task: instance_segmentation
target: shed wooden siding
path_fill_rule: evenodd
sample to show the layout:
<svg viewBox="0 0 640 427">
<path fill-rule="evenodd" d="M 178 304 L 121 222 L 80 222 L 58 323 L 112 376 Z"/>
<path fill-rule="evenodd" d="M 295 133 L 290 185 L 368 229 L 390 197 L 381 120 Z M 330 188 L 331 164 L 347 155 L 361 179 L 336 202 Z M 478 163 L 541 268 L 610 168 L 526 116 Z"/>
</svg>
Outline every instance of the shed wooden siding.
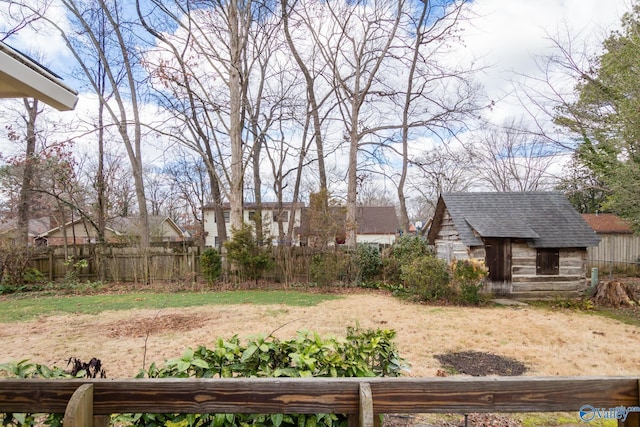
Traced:
<svg viewBox="0 0 640 427">
<path fill-rule="evenodd" d="M 536 266 L 537 249 L 529 247 L 526 241 L 512 241 L 512 284 L 510 292 L 512 296 L 523 298 L 541 298 L 548 297 L 551 293 L 555 296 L 580 296 L 587 286 L 586 277 L 586 259 L 587 253 L 585 249 L 575 248 L 559 248 L 559 275 L 536 275 Z"/>
<path fill-rule="evenodd" d="M 435 243 L 436 255 L 440 258 L 444 259 L 448 262 L 450 262 L 454 259 L 468 259 L 472 257 L 468 249 L 462 241 L 456 228 L 452 218 L 447 209 L 445 209 L 440 229 L 436 238 Z M 481 257 L 484 258 L 484 253 Z"/>
</svg>

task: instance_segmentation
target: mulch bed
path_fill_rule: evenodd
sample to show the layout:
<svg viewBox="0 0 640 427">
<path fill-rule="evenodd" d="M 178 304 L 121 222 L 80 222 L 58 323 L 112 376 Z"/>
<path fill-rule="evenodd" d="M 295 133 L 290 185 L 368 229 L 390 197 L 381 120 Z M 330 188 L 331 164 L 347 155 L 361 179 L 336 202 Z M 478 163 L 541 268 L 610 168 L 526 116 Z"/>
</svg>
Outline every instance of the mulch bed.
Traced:
<svg viewBox="0 0 640 427">
<path fill-rule="evenodd" d="M 528 369 L 523 363 L 513 359 L 485 352 L 466 351 L 436 355 L 433 356 L 443 365 L 443 370 L 438 371 L 438 376 L 445 376 L 461 374 L 475 376 L 486 376 L 490 375 L 507 376 L 518 376 L 524 374 Z M 471 413 L 466 415 L 458 414 L 458 416 L 451 415 L 435 421 L 431 420 L 426 423 L 417 416 L 411 416 L 393 415 L 385 417 L 383 427 L 457 427 L 461 426 L 472 427 L 520 427 L 521 423 L 516 419 L 508 415 L 496 414 Z M 452 421 L 452 417 L 457 420 Z"/>
<path fill-rule="evenodd" d="M 489 375 L 508 376 L 518 376 L 524 374 L 528 368 L 524 364 L 514 359 L 509 358 L 489 353 L 472 351 L 434 355 L 434 358 L 440 362 L 447 371 L 458 374 L 462 374 L 474 376 L 485 376 Z"/>
</svg>

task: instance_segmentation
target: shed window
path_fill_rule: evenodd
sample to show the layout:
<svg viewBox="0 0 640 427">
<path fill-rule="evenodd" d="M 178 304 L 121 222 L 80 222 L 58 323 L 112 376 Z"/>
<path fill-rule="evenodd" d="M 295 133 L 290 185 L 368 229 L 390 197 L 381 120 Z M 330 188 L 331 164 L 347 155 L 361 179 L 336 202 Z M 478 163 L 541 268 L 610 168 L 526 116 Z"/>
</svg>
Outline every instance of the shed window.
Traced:
<svg viewBox="0 0 640 427">
<path fill-rule="evenodd" d="M 545 249 L 537 248 L 536 275 L 559 275 L 559 249 L 551 249 L 543 248 Z"/>
</svg>

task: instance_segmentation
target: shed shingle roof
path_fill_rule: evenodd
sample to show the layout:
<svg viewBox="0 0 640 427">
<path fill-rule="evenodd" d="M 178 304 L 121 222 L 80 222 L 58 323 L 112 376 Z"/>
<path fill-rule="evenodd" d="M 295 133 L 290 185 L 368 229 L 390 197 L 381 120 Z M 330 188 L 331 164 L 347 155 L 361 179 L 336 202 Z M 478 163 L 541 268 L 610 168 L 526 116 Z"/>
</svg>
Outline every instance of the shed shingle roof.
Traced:
<svg viewBox="0 0 640 427">
<path fill-rule="evenodd" d="M 581 247 L 596 246 L 600 239 L 560 192 L 512 192 L 496 193 L 479 192 L 475 193 L 442 193 L 437 209 L 446 207 L 465 246 L 483 246 L 482 237 L 510 238 L 527 239 L 531 247 L 552 248 Z M 430 242 L 433 237 L 430 233 Z"/>
</svg>

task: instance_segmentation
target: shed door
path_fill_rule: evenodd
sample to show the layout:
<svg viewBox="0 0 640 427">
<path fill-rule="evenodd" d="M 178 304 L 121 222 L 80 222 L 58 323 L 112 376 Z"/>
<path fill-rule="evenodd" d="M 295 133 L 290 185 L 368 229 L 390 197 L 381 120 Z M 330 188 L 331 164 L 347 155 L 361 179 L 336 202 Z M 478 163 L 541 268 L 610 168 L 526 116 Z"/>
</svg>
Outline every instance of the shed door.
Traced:
<svg viewBox="0 0 640 427">
<path fill-rule="evenodd" d="M 510 239 L 485 239 L 485 245 L 486 257 L 485 262 L 489 270 L 488 279 L 493 282 L 511 282 L 511 243 Z"/>
</svg>

